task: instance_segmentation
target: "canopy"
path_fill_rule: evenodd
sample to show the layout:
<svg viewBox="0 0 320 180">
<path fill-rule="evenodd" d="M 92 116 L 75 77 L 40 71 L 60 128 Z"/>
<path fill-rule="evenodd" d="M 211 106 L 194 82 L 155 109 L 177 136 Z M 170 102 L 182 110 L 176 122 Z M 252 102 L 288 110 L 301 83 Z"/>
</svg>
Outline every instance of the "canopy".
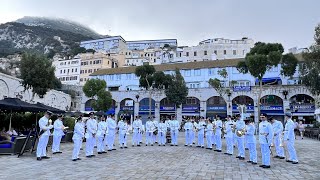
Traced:
<svg viewBox="0 0 320 180">
<path fill-rule="evenodd" d="M 17 111 L 21 112 L 43 112 L 47 110 L 47 109 L 37 106 L 38 105 L 28 103 L 20 100 L 21 99 L 15 98 L 6 98 L 2 100 L 0 100 L 0 109 L 5 110 Z"/>
<path fill-rule="evenodd" d="M 44 109 L 48 110 L 54 113 L 58 113 L 56 114 L 61 113 L 59 114 L 64 113 L 66 112 L 64 111 L 50 106 L 48 106 L 38 102 L 36 105 L 37 106 Z"/>
</svg>

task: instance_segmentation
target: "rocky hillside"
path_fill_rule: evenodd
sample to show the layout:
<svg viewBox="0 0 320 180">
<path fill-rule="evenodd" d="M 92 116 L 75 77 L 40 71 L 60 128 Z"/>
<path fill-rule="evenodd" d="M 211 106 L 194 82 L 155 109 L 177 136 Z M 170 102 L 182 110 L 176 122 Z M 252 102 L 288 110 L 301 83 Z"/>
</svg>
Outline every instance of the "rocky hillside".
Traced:
<svg viewBox="0 0 320 180">
<path fill-rule="evenodd" d="M 3 24 L 0 24 L 0 58 L 17 52 L 30 51 L 34 51 L 42 53 L 53 53 L 68 54 L 74 49 L 79 47 L 79 41 L 94 39 L 102 37 L 102 36 L 87 28 L 81 25 L 67 21 L 59 20 L 54 20 L 48 19 L 46 22 L 45 18 L 38 18 L 42 21 L 30 21 L 34 18 L 23 18 L 17 21 L 26 23 L 11 22 Z"/>
</svg>

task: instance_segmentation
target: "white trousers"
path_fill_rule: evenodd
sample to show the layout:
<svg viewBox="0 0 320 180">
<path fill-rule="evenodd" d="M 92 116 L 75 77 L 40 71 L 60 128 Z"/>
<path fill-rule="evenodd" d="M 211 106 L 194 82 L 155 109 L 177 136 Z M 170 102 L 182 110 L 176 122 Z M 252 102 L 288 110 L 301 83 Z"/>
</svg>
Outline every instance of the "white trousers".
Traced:
<svg viewBox="0 0 320 180">
<path fill-rule="evenodd" d="M 79 158 L 79 155 L 82 143 L 82 139 L 73 139 L 74 145 L 72 157 L 72 159 L 76 159 Z"/>
<path fill-rule="evenodd" d="M 158 143 L 161 145 L 165 145 L 166 141 L 166 132 L 158 132 Z"/>
<path fill-rule="evenodd" d="M 119 132 L 119 139 L 120 147 L 127 146 L 127 135 L 125 134 L 120 134 Z"/>
<path fill-rule="evenodd" d="M 249 160 L 253 162 L 257 163 L 257 156 L 256 143 L 248 143 L 249 154 L 250 158 Z"/>
<path fill-rule="evenodd" d="M 153 144 L 153 133 L 151 132 L 146 132 L 146 145 L 151 144 Z"/>
<path fill-rule="evenodd" d="M 48 143 L 49 137 L 48 135 L 41 135 L 38 142 L 36 154 L 37 154 L 37 157 L 41 157 L 46 156 L 46 148 Z"/>
<path fill-rule="evenodd" d="M 95 145 L 96 138 L 94 137 L 90 137 L 86 139 L 86 156 L 88 156 L 93 155 L 94 143 Z"/>
<path fill-rule="evenodd" d="M 199 134 L 198 132 L 198 146 L 204 146 L 204 134 Z"/>
<path fill-rule="evenodd" d="M 58 135 L 53 135 L 53 141 L 52 148 L 52 152 L 60 152 L 60 144 L 62 136 Z"/>
<path fill-rule="evenodd" d="M 188 145 L 192 145 L 192 138 L 193 140 L 192 135 L 192 130 L 187 130 L 185 131 L 185 135 L 186 143 L 184 144 Z"/>
<path fill-rule="evenodd" d="M 108 132 L 110 133 L 107 135 L 107 142 L 108 150 L 112 150 L 114 147 L 113 148 L 115 138 L 115 134 L 113 133 Z"/>
<path fill-rule="evenodd" d="M 233 154 L 233 139 L 235 138 L 231 137 L 226 137 L 227 151 L 227 153 L 232 154 Z"/>
<path fill-rule="evenodd" d="M 176 145 L 178 145 L 178 140 L 177 142 L 178 138 L 178 132 L 179 134 L 178 130 L 172 130 L 171 133 L 171 144 Z"/>
<path fill-rule="evenodd" d="M 270 151 L 269 144 L 260 144 L 261 148 L 262 164 L 263 165 L 271 166 L 270 165 Z"/>
<path fill-rule="evenodd" d="M 97 152 L 104 152 L 105 150 L 105 143 L 104 138 L 105 140 L 104 136 L 99 137 L 96 139 L 98 139 L 97 144 Z"/>
</svg>

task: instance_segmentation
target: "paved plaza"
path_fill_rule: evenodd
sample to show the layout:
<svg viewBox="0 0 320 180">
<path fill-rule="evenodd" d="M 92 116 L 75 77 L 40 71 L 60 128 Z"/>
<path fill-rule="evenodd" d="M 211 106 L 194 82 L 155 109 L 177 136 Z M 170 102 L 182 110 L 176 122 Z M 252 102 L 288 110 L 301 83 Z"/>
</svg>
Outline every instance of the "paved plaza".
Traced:
<svg viewBox="0 0 320 180">
<path fill-rule="evenodd" d="M 194 147 L 184 147 L 184 133 L 179 133 L 179 147 L 164 146 L 166 147 L 153 146 L 131 147 L 131 142 L 128 149 L 120 149 L 100 155 L 96 153 L 96 157 L 92 158 L 86 158 L 82 150 L 80 156 L 83 160 L 75 162 L 71 161 L 71 156 L 73 143 L 63 143 L 61 148 L 64 153 L 55 155 L 47 154 L 53 158 L 47 160 L 37 161 L 34 154 L 26 153 L 21 157 L 4 155 L 0 156 L 0 165 L 1 169 L 0 174 L 1 179 L 256 179 L 303 179 L 307 180 L 312 179 L 320 179 L 320 141 L 310 139 L 296 140 L 296 147 L 299 160 L 299 164 L 295 165 L 279 159 L 271 159 L 271 169 L 265 169 L 261 168 L 257 165 L 252 165 L 244 161 L 237 159 L 235 155 L 230 156 L 215 151 Z M 258 149 L 258 164 L 261 160 L 260 149 Z M 225 140 L 223 140 L 223 148 L 225 148 Z M 248 157 L 248 150 L 245 155 Z"/>
</svg>

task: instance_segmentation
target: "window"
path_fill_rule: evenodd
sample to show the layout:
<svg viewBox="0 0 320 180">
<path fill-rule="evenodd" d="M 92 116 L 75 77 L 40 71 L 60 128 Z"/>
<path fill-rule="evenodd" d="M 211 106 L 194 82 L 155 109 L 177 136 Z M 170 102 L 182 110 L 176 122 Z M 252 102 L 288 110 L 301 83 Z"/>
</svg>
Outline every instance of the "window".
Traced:
<svg viewBox="0 0 320 180">
<path fill-rule="evenodd" d="M 131 52 L 129 52 L 129 55 L 131 55 Z"/>
<path fill-rule="evenodd" d="M 217 54 L 217 50 L 214 50 L 214 54 L 218 55 Z"/>
<path fill-rule="evenodd" d="M 77 68 L 75 68 L 75 72 L 77 72 Z"/>
<path fill-rule="evenodd" d="M 185 76 L 190 76 L 191 74 L 191 70 L 185 70 Z"/>
<path fill-rule="evenodd" d="M 66 70 L 64 70 L 64 73 L 66 73 Z"/>
<path fill-rule="evenodd" d="M 127 53 L 126 51 L 125 55 L 129 54 Z"/>
<path fill-rule="evenodd" d="M 233 50 L 233 55 L 236 55 L 236 50 Z"/>
<path fill-rule="evenodd" d="M 62 70 L 60 70 L 60 74 L 62 74 Z"/>
<path fill-rule="evenodd" d="M 90 66 L 92 63 L 92 61 L 90 61 Z"/>
<path fill-rule="evenodd" d="M 188 57 L 189 56 L 189 52 L 186 52 L 186 56 Z"/>
<path fill-rule="evenodd" d="M 195 69 L 194 72 L 195 77 L 196 76 L 200 76 L 201 74 L 201 70 L 199 69 Z"/>
<path fill-rule="evenodd" d="M 131 78 L 131 74 L 126 74 L 126 79 L 130 80 Z"/>
<path fill-rule="evenodd" d="M 121 80 L 121 75 L 119 74 L 116 75 L 116 80 Z"/>
<path fill-rule="evenodd" d="M 214 75 L 214 68 L 210 68 L 209 67 L 208 72 L 209 77 L 210 75 Z"/>
<path fill-rule="evenodd" d="M 198 99 L 194 97 L 188 97 L 186 100 L 186 104 L 199 104 L 200 103 Z"/>
<path fill-rule="evenodd" d="M 80 82 L 84 81 L 83 80 L 83 78 L 80 78 Z"/>
<path fill-rule="evenodd" d="M 194 55 L 195 56 L 197 56 L 197 52 L 195 50 Z"/>
<path fill-rule="evenodd" d="M 109 80 L 113 80 L 114 79 L 114 75 L 109 75 Z"/>
<path fill-rule="evenodd" d="M 224 55 L 228 54 L 227 53 L 226 49 L 225 51 L 224 49 Z"/>
<path fill-rule="evenodd" d="M 92 73 L 92 69 L 90 69 L 89 68 L 88 73 Z"/>
<path fill-rule="evenodd" d="M 156 62 L 156 59 L 154 59 L 154 62 Z"/>
<path fill-rule="evenodd" d="M 87 73 L 87 70 L 85 70 L 85 73 Z"/>
<path fill-rule="evenodd" d="M 68 69 L 67 71 L 69 74 L 70 69 Z"/>
<path fill-rule="evenodd" d="M 207 51 L 204 51 L 204 55 L 207 55 Z"/>
<path fill-rule="evenodd" d="M 73 74 L 74 70 L 74 69 L 72 69 L 71 71 Z"/>
<path fill-rule="evenodd" d="M 96 64 L 96 61 L 93 61 L 93 64 Z"/>
</svg>

